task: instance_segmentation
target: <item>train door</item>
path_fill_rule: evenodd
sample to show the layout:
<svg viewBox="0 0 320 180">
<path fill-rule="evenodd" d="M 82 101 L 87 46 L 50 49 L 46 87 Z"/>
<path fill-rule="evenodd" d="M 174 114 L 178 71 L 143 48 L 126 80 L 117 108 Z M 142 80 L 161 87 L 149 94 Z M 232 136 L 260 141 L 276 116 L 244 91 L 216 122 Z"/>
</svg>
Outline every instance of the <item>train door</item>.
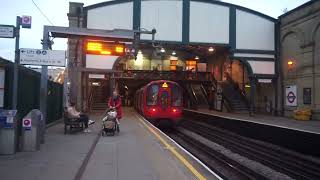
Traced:
<svg viewBox="0 0 320 180">
<path fill-rule="evenodd" d="M 162 86 L 162 88 L 160 88 L 159 95 L 160 100 L 159 105 L 160 111 L 161 113 L 165 113 L 170 110 L 169 109 L 171 105 L 170 97 L 170 93 L 169 90 L 168 85 L 167 83 L 163 83 Z"/>
</svg>

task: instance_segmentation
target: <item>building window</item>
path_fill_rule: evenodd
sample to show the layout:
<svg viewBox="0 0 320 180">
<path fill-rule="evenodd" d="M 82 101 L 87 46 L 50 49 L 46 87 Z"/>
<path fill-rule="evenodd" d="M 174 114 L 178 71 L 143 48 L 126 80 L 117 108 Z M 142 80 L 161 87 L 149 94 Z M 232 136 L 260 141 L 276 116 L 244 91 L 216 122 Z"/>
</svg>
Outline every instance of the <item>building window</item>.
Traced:
<svg viewBox="0 0 320 180">
<path fill-rule="evenodd" d="M 196 70 L 196 66 L 197 62 L 193 60 L 187 60 L 186 63 L 186 70 L 195 71 Z"/>
<path fill-rule="evenodd" d="M 177 63 L 178 65 L 178 60 L 170 60 L 170 70 L 172 71 L 176 71 Z"/>
</svg>

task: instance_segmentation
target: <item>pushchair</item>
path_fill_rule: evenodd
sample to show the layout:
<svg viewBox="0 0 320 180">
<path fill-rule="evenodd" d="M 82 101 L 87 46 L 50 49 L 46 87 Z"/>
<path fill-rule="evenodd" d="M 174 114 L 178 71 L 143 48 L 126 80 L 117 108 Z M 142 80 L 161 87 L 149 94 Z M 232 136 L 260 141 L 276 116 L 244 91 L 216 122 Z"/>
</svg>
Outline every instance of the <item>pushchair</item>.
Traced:
<svg viewBox="0 0 320 180">
<path fill-rule="evenodd" d="M 117 112 L 115 108 L 110 108 L 106 111 L 105 116 L 102 120 L 102 136 L 110 134 L 113 136 L 115 135 L 115 132 L 120 132 L 120 130 L 119 126 L 117 122 Z"/>
</svg>

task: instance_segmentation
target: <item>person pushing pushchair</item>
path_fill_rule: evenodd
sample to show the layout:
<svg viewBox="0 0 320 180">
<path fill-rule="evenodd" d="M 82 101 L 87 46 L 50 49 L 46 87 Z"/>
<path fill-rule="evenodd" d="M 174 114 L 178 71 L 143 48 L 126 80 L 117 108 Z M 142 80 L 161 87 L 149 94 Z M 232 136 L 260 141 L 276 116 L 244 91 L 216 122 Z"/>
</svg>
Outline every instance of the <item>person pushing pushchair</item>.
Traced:
<svg viewBox="0 0 320 180">
<path fill-rule="evenodd" d="M 119 122 L 122 117 L 122 111 L 121 102 L 121 98 L 118 94 L 117 91 L 114 91 L 112 97 L 111 96 L 108 100 L 108 106 L 110 109 L 114 108 L 116 110 L 117 114 L 117 116 L 116 121 L 119 126 L 120 122 Z"/>
</svg>

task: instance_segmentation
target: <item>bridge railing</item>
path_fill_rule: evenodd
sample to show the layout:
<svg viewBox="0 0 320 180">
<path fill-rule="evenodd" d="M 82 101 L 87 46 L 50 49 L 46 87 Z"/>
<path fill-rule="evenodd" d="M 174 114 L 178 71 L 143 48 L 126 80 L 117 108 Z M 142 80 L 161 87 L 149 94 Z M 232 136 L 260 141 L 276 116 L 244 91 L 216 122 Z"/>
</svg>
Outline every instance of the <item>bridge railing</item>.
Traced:
<svg viewBox="0 0 320 180">
<path fill-rule="evenodd" d="M 124 72 L 118 73 L 115 74 L 115 78 L 125 78 L 142 79 L 146 80 L 147 79 L 153 80 L 164 79 L 169 80 L 184 81 L 188 80 L 193 81 L 210 81 L 214 80 L 211 78 L 213 78 L 210 72 L 201 72 L 181 71 L 158 71 L 138 70 L 125 70 Z"/>
</svg>

